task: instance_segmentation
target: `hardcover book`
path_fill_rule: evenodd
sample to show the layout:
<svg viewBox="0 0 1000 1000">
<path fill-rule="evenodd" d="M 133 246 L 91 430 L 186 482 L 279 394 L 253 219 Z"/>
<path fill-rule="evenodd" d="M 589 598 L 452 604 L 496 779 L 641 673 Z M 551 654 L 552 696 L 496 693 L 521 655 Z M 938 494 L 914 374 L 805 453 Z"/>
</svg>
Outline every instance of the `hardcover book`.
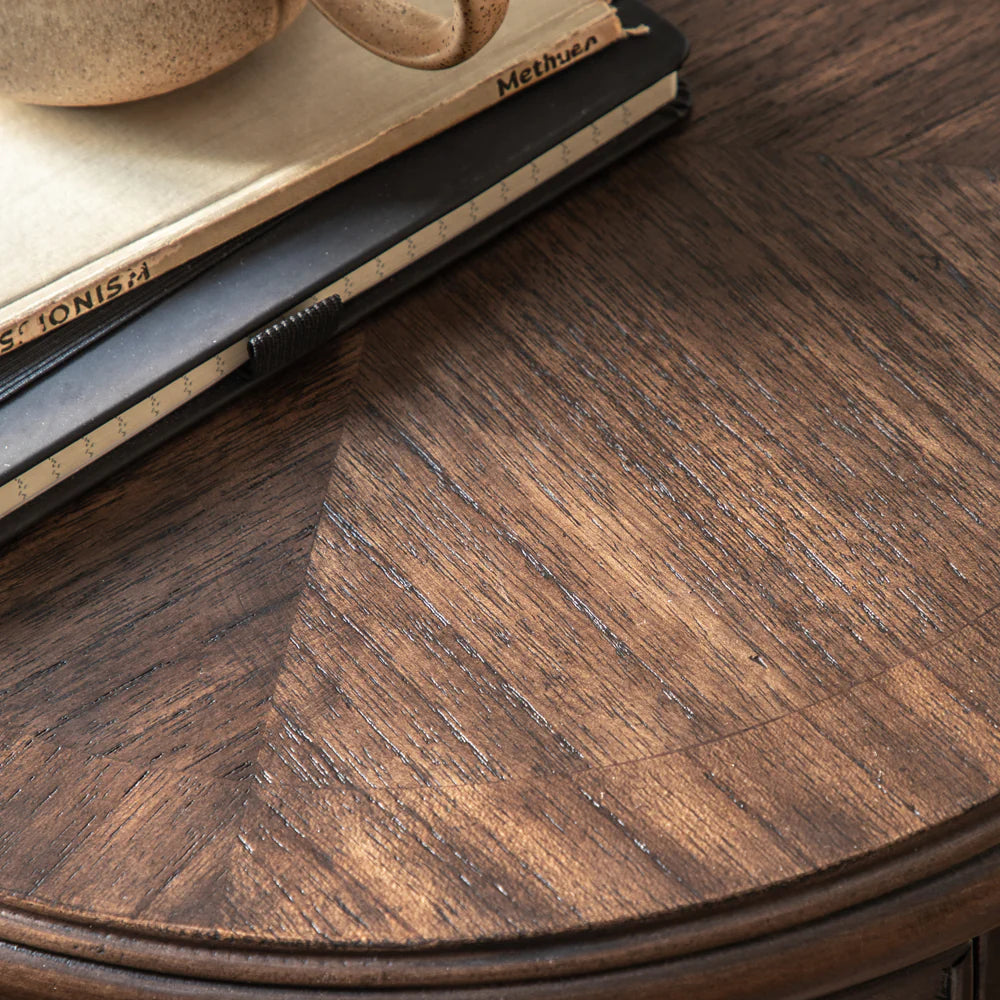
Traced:
<svg viewBox="0 0 1000 1000">
<path fill-rule="evenodd" d="M 619 3 L 621 41 L 361 173 L 258 228 L 163 275 L 143 280 L 131 291 L 0 359 L 0 543 L 42 515 L 280 368 L 327 341 L 409 287 L 642 142 L 684 120 L 690 104 L 677 72 L 687 52 L 683 35 L 633 0 Z"/>
<path fill-rule="evenodd" d="M 389 64 L 345 37 L 310 6 L 283 34 L 229 69 L 173 93 L 129 104 L 85 109 L 29 106 L 0 98 L 0 218 L 5 258 L 0 273 L 0 355 L 61 326 L 497 102 L 510 97 L 619 39 L 624 31 L 613 7 L 603 0 L 530 0 L 513 4 L 499 34 L 474 58 L 452 69 L 429 72 Z"/>
</svg>

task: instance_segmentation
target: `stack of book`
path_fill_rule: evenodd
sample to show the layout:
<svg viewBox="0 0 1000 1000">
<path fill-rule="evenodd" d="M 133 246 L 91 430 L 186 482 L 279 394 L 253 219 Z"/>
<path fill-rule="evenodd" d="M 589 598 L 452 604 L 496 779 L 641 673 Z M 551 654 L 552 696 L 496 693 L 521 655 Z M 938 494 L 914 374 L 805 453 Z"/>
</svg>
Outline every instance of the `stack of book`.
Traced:
<svg viewBox="0 0 1000 1000">
<path fill-rule="evenodd" d="M 232 68 L 181 91 L 128 105 L 86 109 L 42 108 L 0 100 L 0 215 L 4 252 L 0 278 L 0 541 L 267 376 L 319 346 L 377 307 L 643 141 L 683 121 L 690 103 L 677 74 L 688 49 L 681 33 L 634 0 L 532 0 L 514 5 L 502 30 L 482 52 L 460 67 L 432 73 L 387 64 L 341 36 L 310 9 L 281 36 Z"/>
</svg>

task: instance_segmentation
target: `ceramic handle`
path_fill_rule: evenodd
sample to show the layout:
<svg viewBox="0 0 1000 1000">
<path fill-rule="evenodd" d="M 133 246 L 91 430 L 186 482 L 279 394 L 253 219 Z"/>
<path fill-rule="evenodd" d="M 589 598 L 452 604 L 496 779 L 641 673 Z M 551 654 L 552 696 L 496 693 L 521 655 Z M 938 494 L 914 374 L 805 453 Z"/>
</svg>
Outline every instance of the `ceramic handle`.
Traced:
<svg viewBox="0 0 1000 1000">
<path fill-rule="evenodd" d="M 314 4 L 335 25 L 360 44 L 386 59 L 408 66 L 426 69 L 441 69 L 460 63 L 474 54 L 495 34 L 506 14 L 509 0 L 455 0 L 452 18 L 443 19 L 402 0 L 313 0 Z"/>
</svg>

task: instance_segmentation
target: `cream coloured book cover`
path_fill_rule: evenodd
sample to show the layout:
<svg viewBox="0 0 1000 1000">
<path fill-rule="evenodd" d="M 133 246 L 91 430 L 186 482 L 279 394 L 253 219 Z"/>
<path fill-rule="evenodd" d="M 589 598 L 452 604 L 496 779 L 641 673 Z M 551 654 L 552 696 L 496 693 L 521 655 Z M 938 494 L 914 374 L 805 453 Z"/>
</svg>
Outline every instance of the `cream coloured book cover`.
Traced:
<svg viewBox="0 0 1000 1000">
<path fill-rule="evenodd" d="M 613 8 L 601 0 L 513 0 L 508 18 L 495 39 L 468 62 L 449 70 L 428 72 L 391 65 L 349 41 L 310 7 L 284 34 L 227 70 L 178 92 L 130 104 L 82 109 L 35 107 L 0 99 L 0 231 L 4 253 L 0 267 L 0 355 L 57 328 L 379 162 L 520 91 L 622 37 L 623 30 Z"/>
</svg>

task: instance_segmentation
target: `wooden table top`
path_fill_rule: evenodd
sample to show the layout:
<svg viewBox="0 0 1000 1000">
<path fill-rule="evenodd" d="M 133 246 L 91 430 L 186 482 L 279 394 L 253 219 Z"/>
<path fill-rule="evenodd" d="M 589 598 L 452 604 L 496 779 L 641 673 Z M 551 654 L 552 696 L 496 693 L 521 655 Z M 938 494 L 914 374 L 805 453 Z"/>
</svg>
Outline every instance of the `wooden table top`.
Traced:
<svg viewBox="0 0 1000 1000">
<path fill-rule="evenodd" d="M 232 407 L 21 538 L 0 558 L 0 940 L 0 972 L 26 994 L 58 985 L 73 997 L 299 997 L 406 988 L 405 997 L 494 984 L 478 996 L 650 995 L 666 980 L 683 996 L 786 996 L 803 961 L 830 988 L 936 951 L 1000 920 L 1000 662 L 1000 461 L 1000 185 L 1000 20 L 981 3 L 658 0 L 691 39 L 695 118 L 685 134 L 654 143 L 380 314 L 329 352 Z"/>
</svg>

